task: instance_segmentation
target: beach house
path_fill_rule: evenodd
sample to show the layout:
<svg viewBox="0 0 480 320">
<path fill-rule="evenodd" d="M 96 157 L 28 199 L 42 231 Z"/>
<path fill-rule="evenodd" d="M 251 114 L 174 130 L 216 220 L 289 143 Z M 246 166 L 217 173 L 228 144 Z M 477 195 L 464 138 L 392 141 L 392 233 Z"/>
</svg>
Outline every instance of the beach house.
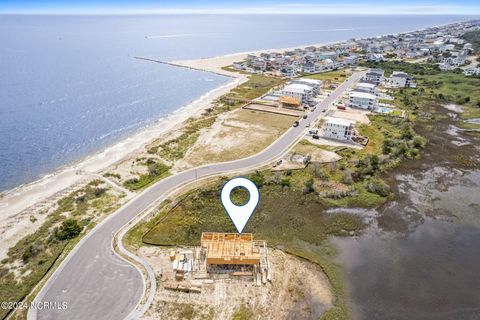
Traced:
<svg viewBox="0 0 480 320">
<path fill-rule="evenodd" d="M 322 136 L 326 138 L 344 141 L 351 141 L 353 136 L 355 135 L 355 130 L 352 122 L 348 120 L 339 118 L 331 117 L 326 117 L 324 124 L 322 128 Z"/>
<path fill-rule="evenodd" d="M 381 69 L 371 69 L 365 74 L 364 79 L 365 80 L 369 82 L 376 84 L 374 85 L 379 85 L 383 82 L 384 76 L 384 71 Z"/>
<path fill-rule="evenodd" d="M 353 65 L 357 64 L 358 60 L 358 56 L 356 55 L 349 55 L 351 56 L 346 56 L 343 61 L 343 64 L 346 65 Z"/>
<path fill-rule="evenodd" d="M 373 53 L 369 54 L 364 58 L 368 61 L 377 62 L 381 62 L 385 60 L 384 56 L 382 54 L 376 53 Z M 374 51 L 376 50 L 372 49 L 370 49 Z"/>
<path fill-rule="evenodd" d="M 301 84 L 306 85 L 312 87 L 312 94 L 315 95 L 321 93 L 321 89 L 323 85 L 323 81 L 319 80 L 304 78 L 300 78 L 292 81 L 289 83 L 296 84 Z"/>
<path fill-rule="evenodd" d="M 360 82 L 356 84 L 354 91 L 363 92 L 374 94 L 376 94 L 376 85 L 372 83 L 366 82 Z"/>
<path fill-rule="evenodd" d="M 377 102 L 377 98 L 374 94 L 365 92 L 355 91 L 351 91 L 349 95 L 349 106 L 354 108 L 358 108 L 367 110 L 371 110 L 376 106 Z"/>
<path fill-rule="evenodd" d="M 297 83 L 293 83 L 286 85 L 282 90 L 282 96 L 287 96 L 291 97 L 298 98 L 305 104 L 309 102 L 313 95 L 313 89 L 314 88 L 309 85 Z"/>
<path fill-rule="evenodd" d="M 399 71 L 393 71 L 389 79 L 390 86 L 396 88 L 401 88 L 416 87 L 416 85 L 412 80 L 412 79 L 407 73 Z"/>
<path fill-rule="evenodd" d="M 480 75 L 480 68 L 472 66 L 470 67 L 465 68 L 463 72 L 465 76 L 476 76 Z"/>
</svg>

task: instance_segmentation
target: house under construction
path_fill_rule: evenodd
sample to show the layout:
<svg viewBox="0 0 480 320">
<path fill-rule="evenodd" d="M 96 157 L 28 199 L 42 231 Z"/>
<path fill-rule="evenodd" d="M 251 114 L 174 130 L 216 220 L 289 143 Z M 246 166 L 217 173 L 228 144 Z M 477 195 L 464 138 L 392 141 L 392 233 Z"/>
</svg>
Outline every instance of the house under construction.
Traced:
<svg viewBox="0 0 480 320">
<path fill-rule="evenodd" d="M 253 234 L 249 233 L 238 234 L 236 233 L 226 233 L 204 232 L 201 237 L 201 247 L 185 248 L 170 252 L 170 259 L 175 278 L 181 285 L 177 283 L 166 285 L 165 288 L 172 290 L 190 292 L 196 292 L 202 289 L 191 289 L 200 282 L 226 279 L 252 280 L 259 286 L 271 280 L 271 272 L 268 257 L 268 249 L 264 240 L 254 240 Z"/>
<path fill-rule="evenodd" d="M 221 233 L 203 232 L 201 238 L 200 259 L 203 263 L 205 270 L 210 274 L 223 274 L 228 273 L 234 276 L 253 276 L 255 278 L 259 277 L 258 281 L 264 282 L 269 276 L 268 250 L 264 240 L 253 240 L 253 234 L 249 233 L 238 234 L 236 233 Z"/>
<path fill-rule="evenodd" d="M 239 234 L 233 233 L 202 233 L 201 244 L 201 248 L 205 255 L 206 262 L 207 266 L 218 265 L 260 265 L 260 248 L 254 244 L 252 233 Z"/>
</svg>

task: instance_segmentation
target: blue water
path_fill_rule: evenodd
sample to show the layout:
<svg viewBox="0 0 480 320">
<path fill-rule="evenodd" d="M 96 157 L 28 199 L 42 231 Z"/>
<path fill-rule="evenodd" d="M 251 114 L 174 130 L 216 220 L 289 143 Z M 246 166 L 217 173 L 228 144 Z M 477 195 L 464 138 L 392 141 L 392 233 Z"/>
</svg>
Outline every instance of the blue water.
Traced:
<svg viewBox="0 0 480 320">
<path fill-rule="evenodd" d="M 32 181 L 60 167 L 81 159 L 87 155 L 104 148 L 161 118 L 212 89 L 229 81 L 225 77 L 134 59 L 137 55 L 169 60 L 205 57 L 237 52 L 326 42 L 405 31 L 472 18 L 457 16 L 318 16 L 281 15 L 271 16 L 253 15 L 89 16 L 0 16 L 0 190 L 9 189 L 23 183 Z"/>
</svg>

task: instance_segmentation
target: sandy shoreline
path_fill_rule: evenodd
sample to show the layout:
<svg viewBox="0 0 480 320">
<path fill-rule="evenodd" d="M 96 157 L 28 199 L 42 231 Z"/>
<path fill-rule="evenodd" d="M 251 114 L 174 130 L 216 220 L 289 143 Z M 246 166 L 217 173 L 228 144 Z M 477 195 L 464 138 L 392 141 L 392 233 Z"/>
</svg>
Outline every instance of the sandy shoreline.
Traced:
<svg viewBox="0 0 480 320">
<path fill-rule="evenodd" d="M 235 87 L 247 80 L 247 76 L 222 70 L 220 65 L 217 72 L 233 78 L 229 82 L 208 92 L 202 96 L 138 132 L 133 135 L 110 146 L 101 151 L 87 157 L 72 165 L 64 167 L 33 182 L 21 185 L 3 193 L 0 199 L 0 259 L 4 258 L 8 249 L 24 236 L 32 232 L 38 227 L 38 223 L 33 224 L 30 220 L 31 215 L 39 216 L 36 212 L 40 208 L 46 208 L 66 194 L 72 191 L 93 178 L 90 173 L 99 173 L 106 170 L 121 161 L 133 155 L 161 135 L 178 129 L 186 119 L 200 115 L 205 109 L 209 108 L 214 100 L 228 92 Z"/>
</svg>

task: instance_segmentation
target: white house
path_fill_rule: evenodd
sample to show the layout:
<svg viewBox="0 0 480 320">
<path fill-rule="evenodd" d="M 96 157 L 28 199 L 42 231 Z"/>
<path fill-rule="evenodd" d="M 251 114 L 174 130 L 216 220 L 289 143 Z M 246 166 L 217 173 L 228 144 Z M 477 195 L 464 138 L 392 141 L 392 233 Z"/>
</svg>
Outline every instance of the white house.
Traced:
<svg viewBox="0 0 480 320">
<path fill-rule="evenodd" d="M 292 83 L 285 86 L 282 90 L 282 95 L 301 99 L 302 103 L 308 103 L 308 102 L 311 98 L 313 94 L 313 89 L 311 86 L 303 84 L 296 83 Z"/>
<path fill-rule="evenodd" d="M 325 117 L 325 121 L 322 129 L 323 129 L 322 133 L 323 137 L 338 140 L 347 141 L 351 141 L 353 136 L 355 135 L 355 132 L 353 124 L 351 121 L 345 119 L 330 117 Z"/>
<path fill-rule="evenodd" d="M 349 95 L 349 106 L 351 107 L 370 110 L 372 109 L 376 106 L 377 102 L 377 97 L 373 94 L 365 92 L 353 91 L 351 91 Z"/>
<path fill-rule="evenodd" d="M 473 76 L 480 75 L 480 69 L 479 67 L 475 67 L 471 66 L 473 67 L 468 67 L 464 69 L 464 72 L 463 72 L 465 76 Z"/>
<path fill-rule="evenodd" d="M 378 53 L 367 54 L 366 59 L 367 61 L 380 62 L 384 61 L 385 59 L 383 55 Z"/>
<path fill-rule="evenodd" d="M 356 55 L 352 55 L 345 57 L 343 61 L 343 64 L 346 65 L 352 65 L 357 64 L 358 60 L 358 56 Z"/>
<path fill-rule="evenodd" d="M 306 85 L 312 87 L 313 91 L 312 93 L 315 95 L 320 93 L 323 83 L 323 81 L 319 80 L 304 78 L 300 78 L 292 81 L 289 83 L 296 84 L 301 84 Z"/>
<path fill-rule="evenodd" d="M 383 82 L 384 76 L 384 71 L 381 69 L 371 69 L 365 74 L 364 78 L 365 80 L 373 83 L 377 85 L 381 84 Z"/>
<path fill-rule="evenodd" d="M 356 84 L 355 90 L 357 91 L 368 92 L 366 93 L 376 94 L 376 85 L 372 83 L 362 82 L 360 82 Z"/>
<path fill-rule="evenodd" d="M 393 72 L 390 77 L 389 80 L 391 87 L 403 87 L 401 88 L 410 87 L 416 87 L 416 84 L 413 82 L 411 77 L 406 73 L 399 71 L 393 71 Z"/>
<path fill-rule="evenodd" d="M 315 64 L 312 62 L 307 62 L 302 65 L 302 72 L 307 73 L 315 73 L 316 71 Z"/>
</svg>

